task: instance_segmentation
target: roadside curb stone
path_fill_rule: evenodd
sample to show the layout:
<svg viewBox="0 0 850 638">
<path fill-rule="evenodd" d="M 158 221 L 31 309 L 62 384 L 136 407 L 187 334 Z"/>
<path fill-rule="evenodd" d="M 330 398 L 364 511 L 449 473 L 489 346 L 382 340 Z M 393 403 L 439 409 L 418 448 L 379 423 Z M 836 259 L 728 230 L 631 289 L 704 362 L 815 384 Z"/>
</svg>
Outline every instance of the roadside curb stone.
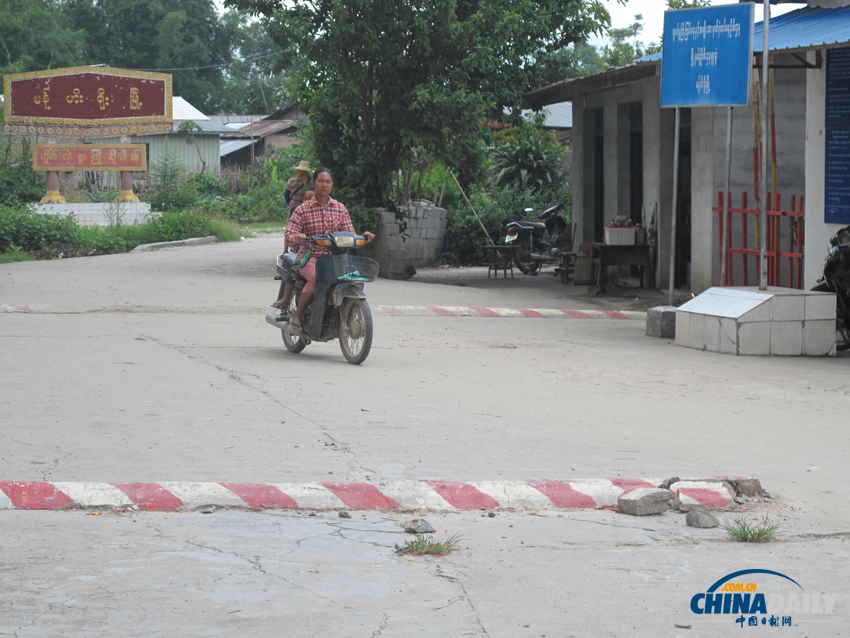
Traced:
<svg viewBox="0 0 850 638">
<path fill-rule="evenodd" d="M 198 245 L 214 243 L 216 242 L 216 236 L 207 236 L 205 237 L 193 238 L 167 242 L 159 242 L 139 245 L 134 248 L 132 252 L 137 252 L 155 250 L 160 248 L 167 247 L 190 245 Z"/>
<path fill-rule="evenodd" d="M 619 497 L 618 502 L 619 510 L 623 513 L 636 516 L 642 516 L 658 514 L 668 511 L 675 500 L 675 495 L 671 490 L 659 488 L 637 488 Z"/>
</svg>

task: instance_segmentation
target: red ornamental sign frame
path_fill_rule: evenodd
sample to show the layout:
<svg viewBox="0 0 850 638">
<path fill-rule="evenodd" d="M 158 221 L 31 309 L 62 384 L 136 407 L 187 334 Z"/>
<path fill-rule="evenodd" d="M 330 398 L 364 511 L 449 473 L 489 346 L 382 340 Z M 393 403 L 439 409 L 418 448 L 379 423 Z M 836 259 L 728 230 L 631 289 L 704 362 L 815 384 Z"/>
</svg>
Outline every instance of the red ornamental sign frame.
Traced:
<svg viewBox="0 0 850 638">
<path fill-rule="evenodd" d="M 172 123 L 172 75 L 102 67 L 84 66 L 18 74 L 7 74 L 4 78 L 4 107 L 5 129 L 20 123 L 28 126 L 18 126 L 21 133 L 30 132 L 34 124 L 52 124 L 64 126 L 92 126 L 160 123 L 163 127 Z"/>
<path fill-rule="evenodd" d="M 146 145 L 140 144 L 92 145 L 88 144 L 70 145 L 42 145 L 38 144 L 33 146 L 33 171 L 146 171 Z"/>
</svg>

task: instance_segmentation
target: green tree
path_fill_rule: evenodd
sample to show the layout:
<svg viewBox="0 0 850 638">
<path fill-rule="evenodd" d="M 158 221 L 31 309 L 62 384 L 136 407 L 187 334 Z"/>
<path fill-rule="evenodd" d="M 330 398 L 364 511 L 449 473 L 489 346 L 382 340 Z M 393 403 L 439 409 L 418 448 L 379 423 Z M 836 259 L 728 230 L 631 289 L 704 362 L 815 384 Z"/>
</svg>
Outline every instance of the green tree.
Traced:
<svg viewBox="0 0 850 638">
<path fill-rule="evenodd" d="M 264 26 L 258 20 L 248 20 L 246 16 L 234 10 L 229 10 L 222 16 L 222 20 L 233 35 L 236 46 L 233 62 L 226 69 L 224 90 L 218 104 L 220 111 L 245 114 L 270 114 L 286 103 L 286 75 L 276 70 L 275 66 L 281 54 L 281 48 L 271 40 Z"/>
<path fill-rule="evenodd" d="M 61 10 L 61 3 L 57 0 L 0 0 L 0 80 L 7 73 L 19 73 L 78 65 L 81 60 L 84 36 L 82 32 L 74 29 Z"/>
<path fill-rule="evenodd" d="M 540 64 L 540 59 L 606 26 L 611 20 L 601 0 L 490 0 L 411 0 L 405 3 L 388 0 L 226 0 L 226 4 L 262 17 L 271 37 L 284 50 L 279 64 L 292 70 L 292 95 L 311 116 L 311 130 L 318 158 L 336 171 L 336 179 L 357 190 L 366 201 L 387 201 L 390 175 L 418 148 L 454 168 L 467 149 L 464 141 L 481 138 L 481 122 L 489 117 L 500 117 L 506 107 L 518 116 L 524 91 L 561 79 L 556 65 Z"/>
<path fill-rule="evenodd" d="M 225 80 L 224 68 L 232 59 L 233 34 L 218 17 L 212 0 L 65 0 L 61 5 L 73 28 L 85 34 L 82 40 L 82 57 L 87 65 L 100 63 L 119 68 L 157 70 L 173 74 L 173 93 L 182 97 L 201 110 L 211 112 L 216 110 L 222 94 Z"/>
<path fill-rule="evenodd" d="M 619 29 L 610 29 L 611 44 L 602 48 L 602 58 L 607 68 L 626 66 L 644 55 L 643 45 L 637 39 L 638 34 L 643 30 L 643 15 L 637 14 L 633 23 L 627 27 Z"/>
</svg>

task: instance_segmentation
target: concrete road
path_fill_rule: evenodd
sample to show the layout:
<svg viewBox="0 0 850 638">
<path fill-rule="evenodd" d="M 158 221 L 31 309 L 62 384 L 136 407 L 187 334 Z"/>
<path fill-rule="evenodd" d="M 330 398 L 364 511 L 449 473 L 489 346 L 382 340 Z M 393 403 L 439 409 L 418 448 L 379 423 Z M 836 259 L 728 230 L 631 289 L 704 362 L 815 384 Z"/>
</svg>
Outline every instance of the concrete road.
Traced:
<svg viewBox="0 0 850 638">
<path fill-rule="evenodd" d="M 241 243 L 168 249 L 147 253 L 0 266 L 0 335 L 3 344 L 0 479 L 59 481 L 221 481 L 248 482 L 370 481 L 438 479 L 466 481 L 617 477 L 746 475 L 758 477 L 777 500 L 749 506 L 748 517 L 767 515 L 783 523 L 786 542 L 761 545 L 730 544 L 724 531 L 687 528 L 680 513 L 637 519 L 604 510 L 428 514 L 440 537 L 462 535 L 461 549 L 440 560 L 396 556 L 391 547 L 406 540 L 396 523 L 415 514 L 358 512 L 342 520 L 333 511 L 189 514 L 0 511 L 3 562 L 0 635 L 51 636 L 373 635 L 506 636 L 716 636 L 741 630 L 730 615 L 711 617 L 690 612 L 690 599 L 724 575 L 747 567 L 774 570 L 794 578 L 808 592 L 839 595 L 832 614 L 795 613 L 782 635 L 834 636 L 850 631 L 847 566 L 850 519 L 843 504 L 850 463 L 846 426 L 850 397 L 850 359 L 738 358 L 677 348 L 668 341 L 644 338 L 644 324 L 635 320 L 507 317 L 397 316 L 379 307 L 456 306 L 487 308 L 631 310 L 647 300 L 592 298 L 547 276 L 487 280 L 486 269 L 422 272 L 409 282 L 377 281 L 366 289 L 375 312 L 375 342 L 363 366 L 345 364 L 337 343 L 312 344 L 300 355 L 289 354 L 264 316 L 277 291 L 272 265 L 282 237 L 269 235 Z M 760 587 L 788 595 L 775 581 L 760 581 Z"/>
</svg>

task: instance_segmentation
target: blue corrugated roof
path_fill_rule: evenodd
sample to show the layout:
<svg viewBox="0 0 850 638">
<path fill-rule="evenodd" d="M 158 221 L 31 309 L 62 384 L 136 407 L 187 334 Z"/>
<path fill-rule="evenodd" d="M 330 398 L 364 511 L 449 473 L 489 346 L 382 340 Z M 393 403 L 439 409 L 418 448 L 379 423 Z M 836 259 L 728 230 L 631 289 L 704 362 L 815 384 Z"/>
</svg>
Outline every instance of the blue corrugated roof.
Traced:
<svg viewBox="0 0 850 638">
<path fill-rule="evenodd" d="M 772 52 L 805 50 L 850 43 L 850 7 L 836 8 L 832 9 L 812 7 L 806 7 L 770 19 L 769 45 Z M 754 25 L 753 51 L 760 54 L 763 47 L 763 22 L 759 22 Z M 659 52 L 639 59 L 640 62 L 661 60 L 663 53 Z"/>
</svg>

